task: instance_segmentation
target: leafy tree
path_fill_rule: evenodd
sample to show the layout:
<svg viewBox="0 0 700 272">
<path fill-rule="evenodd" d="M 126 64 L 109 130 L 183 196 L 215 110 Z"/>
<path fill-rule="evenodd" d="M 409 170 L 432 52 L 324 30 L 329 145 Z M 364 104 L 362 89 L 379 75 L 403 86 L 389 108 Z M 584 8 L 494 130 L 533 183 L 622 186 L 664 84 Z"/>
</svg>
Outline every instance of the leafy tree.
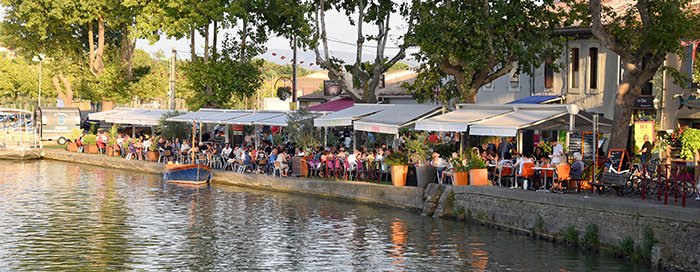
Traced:
<svg viewBox="0 0 700 272">
<path fill-rule="evenodd" d="M 377 95 L 382 75 L 397 62 L 405 57 L 405 51 L 409 44 L 405 40 L 399 47 L 399 51 L 392 59 L 385 58 L 384 52 L 388 42 L 390 26 L 390 17 L 392 13 L 400 12 L 407 20 L 408 24 L 406 33 L 411 33 L 413 29 L 415 11 L 410 3 L 401 5 L 389 0 L 321 0 L 316 6 L 315 17 L 316 31 L 313 45 L 318 65 L 329 71 L 329 78 L 339 83 L 342 89 L 356 102 L 377 103 Z M 332 8 L 344 11 L 351 24 L 357 27 L 356 59 L 354 64 L 347 64 L 343 61 L 330 55 L 328 48 L 328 42 L 325 18 L 325 12 Z M 377 41 L 376 56 L 373 62 L 363 62 L 362 57 L 364 43 L 369 40 Z M 376 34 L 366 34 L 362 27 L 364 23 L 371 24 L 377 27 Z M 351 81 L 345 78 L 343 74 L 344 69 L 353 75 L 354 79 Z M 319 46 L 323 47 L 322 52 Z M 355 90 L 360 89 L 361 93 Z M 354 20 L 353 16 L 358 16 Z"/>
<path fill-rule="evenodd" d="M 399 62 L 397 62 L 386 71 L 386 73 L 390 73 L 391 72 L 405 70 L 409 69 L 409 67 L 407 64 Z"/>
<path fill-rule="evenodd" d="M 313 125 L 313 119 L 319 115 L 311 112 L 306 109 L 302 109 L 290 113 L 287 117 L 287 123 L 286 132 L 292 142 L 296 143 L 297 147 L 301 149 L 306 148 L 312 148 L 320 144 L 314 134 L 315 129 Z"/>
<path fill-rule="evenodd" d="M 188 79 L 188 88 L 195 90 L 193 96 L 187 99 L 188 108 L 192 109 L 205 108 L 233 108 L 237 100 L 243 100 L 255 93 L 262 83 L 262 79 L 260 73 L 261 61 L 239 61 L 234 58 L 234 53 L 228 46 L 229 50 L 223 50 L 222 54 L 213 54 L 212 58 L 209 62 L 205 62 L 204 58 L 198 57 L 186 64 L 183 70 Z"/>
<path fill-rule="evenodd" d="M 700 17 L 690 6 L 690 0 L 642 0 L 631 2 L 617 11 L 602 5 L 600 0 L 592 0 L 588 3 L 584 2 L 569 2 L 571 10 L 570 18 L 580 20 L 582 27 L 591 26 L 593 34 L 609 49 L 619 55 L 622 63 L 623 74 L 622 79 L 617 89 L 615 104 L 610 148 L 625 148 L 628 140 L 628 128 L 632 115 L 632 108 L 644 85 L 661 69 L 667 71 L 675 80 L 675 84 L 686 84 L 688 79 L 674 68 L 663 65 L 669 53 L 684 57 L 684 48 L 679 41 L 683 39 L 692 39 L 698 37 L 698 21 Z"/>
<path fill-rule="evenodd" d="M 559 56 L 564 43 L 564 38 L 553 38 L 552 35 L 559 24 L 559 16 L 555 11 L 553 0 L 538 2 L 523 0 L 508 1 L 504 0 L 478 1 L 464 1 L 440 0 L 438 1 L 418 1 L 415 5 L 418 23 L 408 39 L 412 45 L 420 46 L 420 51 L 414 55 L 417 61 L 424 62 L 418 69 L 420 74 L 414 84 L 406 86 L 418 101 L 435 100 L 434 90 L 440 89 L 437 99 L 445 101 L 455 98 L 459 98 L 466 102 L 475 103 L 478 89 L 483 86 L 515 70 L 515 74 L 532 74 L 535 68 L 545 64 L 547 56 Z M 445 81 L 448 75 L 455 80 Z"/>
<path fill-rule="evenodd" d="M 158 124 L 155 129 L 156 133 L 161 135 L 164 139 L 171 139 L 178 138 L 182 140 L 187 139 L 191 135 L 192 129 L 191 124 L 184 122 L 170 122 L 165 120 L 168 118 L 173 117 L 185 114 L 185 112 L 175 111 L 170 111 L 163 114 L 163 115 L 159 120 Z"/>
</svg>

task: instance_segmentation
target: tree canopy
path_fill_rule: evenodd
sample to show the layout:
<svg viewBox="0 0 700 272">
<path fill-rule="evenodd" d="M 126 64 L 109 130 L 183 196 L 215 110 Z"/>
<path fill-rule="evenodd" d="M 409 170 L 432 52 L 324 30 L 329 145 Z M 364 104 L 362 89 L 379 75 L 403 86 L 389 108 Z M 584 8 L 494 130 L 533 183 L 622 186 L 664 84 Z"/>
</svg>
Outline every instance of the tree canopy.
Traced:
<svg viewBox="0 0 700 272">
<path fill-rule="evenodd" d="M 620 56 L 623 72 L 622 80 L 618 86 L 616 98 L 610 148 L 623 148 L 627 146 L 628 136 L 627 132 L 632 116 L 633 106 L 643 87 L 660 69 L 668 70 L 678 84 L 683 84 L 689 79 L 672 67 L 663 66 L 669 52 L 685 58 L 684 47 L 680 41 L 697 38 L 700 29 L 698 24 L 700 17 L 690 6 L 691 1 L 685 0 L 641 0 L 624 5 L 615 9 L 602 5 L 600 0 L 592 0 L 588 2 L 569 2 L 570 11 L 569 18 L 581 22 L 582 27 L 590 26 L 595 36 L 602 41 L 606 47 Z"/>
<path fill-rule="evenodd" d="M 478 1 L 464 1 L 440 0 L 438 1 L 417 1 L 414 5 L 417 12 L 415 29 L 407 38 L 411 45 L 420 46 L 420 51 L 413 56 L 423 63 L 418 70 L 420 74 L 414 84 L 406 85 L 419 102 L 440 100 L 445 101 L 455 98 L 471 103 L 476 103 L 476 95 L 479 88 L 514 70 L 516 75 L 534 73 L 533 69 L 546 63 L 547 56 L 560 56 L 565 39 L 552 36 L 559 24 L 559 14 L 555 12 L 553 0 L 538 2 L 523 0 L 508 1 L 504 0 Z M 449 75 L 455 79 L 447 81 L 443 80 Z M 435 97 L 436 89 L 440 93 Z"/>
</svg>

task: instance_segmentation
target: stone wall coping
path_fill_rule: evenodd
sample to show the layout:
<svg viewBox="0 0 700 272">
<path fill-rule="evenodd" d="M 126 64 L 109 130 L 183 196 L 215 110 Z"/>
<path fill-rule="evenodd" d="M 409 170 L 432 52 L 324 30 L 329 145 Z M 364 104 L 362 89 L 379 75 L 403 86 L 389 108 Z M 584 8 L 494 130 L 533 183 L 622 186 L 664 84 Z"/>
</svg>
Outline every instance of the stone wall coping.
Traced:
<svg viewBox="0 0 700 272">
<path fill-rule="evenodd" d="M 616 213 L 658 218 L 684 222 L 700 223 L 700 213 L 697 209 L 656 204 L 633 202 L 621 199 L 616 199 L 600 197 L 586 197 L 581 195 L 571 194 L 566 194 L 546 193 L 490 186 L 454 186 L 453 189 L 456 194 L 474 194 L 502 198 L 507 198 L 536 203 L 540 203 L 544 205 L 550 205 L 566 207 L 573 207 L 595 211 Z"/>
</svg>

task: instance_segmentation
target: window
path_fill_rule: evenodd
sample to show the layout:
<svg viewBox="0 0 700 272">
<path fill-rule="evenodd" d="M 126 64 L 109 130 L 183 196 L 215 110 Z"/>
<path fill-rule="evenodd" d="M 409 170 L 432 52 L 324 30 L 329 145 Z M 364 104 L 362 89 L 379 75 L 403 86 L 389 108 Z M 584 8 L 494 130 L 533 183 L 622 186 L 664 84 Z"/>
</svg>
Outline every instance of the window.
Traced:
<svg viewBox="0 0 700 272">
<path fill-rule="evenodd" d="M 598 65 L 598 48 L 590 48 L 589 51 L 589 88 L 592 89 L 597 89 L 597 85 Z"/>
<path fill-rule="evenodd" d="M 514 65 L 510 72 L 510 83 L 509 85 L 510 89 L 515 89 L 519 88 L 519 79 L 517 73 L 516 75 L 517 69 L 517 65 L 514 64 Z"/>
<path fill-rule="evenodd" d="M 545 65 L 544 70 L 544 88 L 553 88 L 553 74 L 554 76 L 553 68 L 548 65 L 553 65 L 553 60 L 552 56 L 547 56 Z"/>
<path fill-rule="evenodd" d="M 571 67 L 570 72 L 571 70 L 570 80 L 571 84 L 571 88 L 579 88 L 579 73 L 580 69 L 579 64 L 579 48 L 571 48 L 570 55 L 571 63 Z"/>
</svg>

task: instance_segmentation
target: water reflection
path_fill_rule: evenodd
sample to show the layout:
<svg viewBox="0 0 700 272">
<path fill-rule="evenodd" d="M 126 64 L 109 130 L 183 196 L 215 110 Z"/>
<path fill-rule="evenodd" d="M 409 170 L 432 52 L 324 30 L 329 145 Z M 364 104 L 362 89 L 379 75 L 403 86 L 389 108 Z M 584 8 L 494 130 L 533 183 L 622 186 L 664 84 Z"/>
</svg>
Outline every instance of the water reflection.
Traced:
<svg viewBox="0 0 700 272">
<path fill-rule="evenodd" d="M 416 271 L 560 271 L 648 271 L 643 268 L 580 251 L 460 222 L 446 221 L 399 210 L 223 185 L 193 186 L 162 183 L 162 176 L 49 161 L 14 162 L 0 161 L 0 267 L 13 271 L 60 270 L 78 271 L 111 270 L 186 270 L 209 271 L 256 270 L 291 271 L 307 270 Z"/>
</svg>

